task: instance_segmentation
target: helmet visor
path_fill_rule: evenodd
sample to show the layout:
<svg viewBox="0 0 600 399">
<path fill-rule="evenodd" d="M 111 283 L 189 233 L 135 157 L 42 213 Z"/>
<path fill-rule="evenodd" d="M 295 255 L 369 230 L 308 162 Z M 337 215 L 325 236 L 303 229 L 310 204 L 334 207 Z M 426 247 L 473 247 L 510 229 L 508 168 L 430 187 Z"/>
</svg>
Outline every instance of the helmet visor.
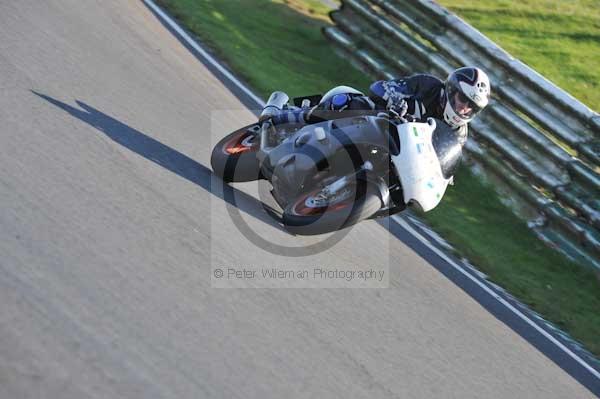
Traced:
<svg viewBox="0 0 600 399">
<path fill-rule="evenodd" d="M 460 90 L 454 85 L 449 85 L 448 92 L 448 100 L 451 106 L 454 111 L 460 118 L 465 119 L 470 119 L 479 113 L 482 109 L 469 98 Z"/>
</svg>

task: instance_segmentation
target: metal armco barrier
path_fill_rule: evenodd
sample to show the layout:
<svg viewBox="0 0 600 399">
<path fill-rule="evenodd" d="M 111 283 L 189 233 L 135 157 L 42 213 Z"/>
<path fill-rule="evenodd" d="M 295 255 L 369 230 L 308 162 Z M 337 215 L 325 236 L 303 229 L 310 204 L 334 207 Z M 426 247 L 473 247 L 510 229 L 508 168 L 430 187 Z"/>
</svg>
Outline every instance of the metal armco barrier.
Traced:
<svg viewBox="0 0 600 399">
<path fill-rule="evenodd" d="M 484 112 L 470 124 L 470 137 L 466 146 L 468 155 L 503 194 L 512 200 L 518 213 L 529 220 L 529 226 L 548 244 L 600 270 L 600 140 L 600 115 L 593 111 L 503 50 L 475 29 L 433 1 L 424 0 L 343 0 L 341 8 L 331 13 L 335 26 L 324 28 L 324 33 L 346 57 L 352 60 L 375 78 L 393 78 L 416 72 L 427 72 L 443 77 L 459 66 L 474 65 L 482 67 L 490 76 L 494 98 Z"/>
</svg>

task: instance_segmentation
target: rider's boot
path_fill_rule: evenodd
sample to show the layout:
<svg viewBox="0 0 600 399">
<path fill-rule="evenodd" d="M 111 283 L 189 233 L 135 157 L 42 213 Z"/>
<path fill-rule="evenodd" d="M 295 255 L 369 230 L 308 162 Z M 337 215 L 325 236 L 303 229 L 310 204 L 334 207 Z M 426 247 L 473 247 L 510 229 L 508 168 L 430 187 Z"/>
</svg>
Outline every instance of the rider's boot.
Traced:
<svg viewBox="0 0 600 399">
<path fill-rule="evenodd" d="M 259 122 L 261 122 L 271 118 L 274 116 L 279 114 L 286 107 L 289 100 L 289 96 L 285 93 L 280 91 L 274 91 L 270 96 L 259 117 Z"/>
</svg>

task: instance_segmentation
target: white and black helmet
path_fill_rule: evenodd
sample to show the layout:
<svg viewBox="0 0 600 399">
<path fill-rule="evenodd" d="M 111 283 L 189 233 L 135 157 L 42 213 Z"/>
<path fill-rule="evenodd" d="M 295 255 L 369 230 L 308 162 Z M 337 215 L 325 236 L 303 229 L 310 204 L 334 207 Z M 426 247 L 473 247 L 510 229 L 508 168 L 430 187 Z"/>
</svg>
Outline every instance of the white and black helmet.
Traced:
<svg viewBox="0 0 600 399">
<path fill-rule="evenodd" d="M 486 73 L 480 69 L 475 67 L 463 67 L 456 70 L 449 75 L 445 83 L 445 94 L 444 119 L 446 123 L 453 127 L 459 127 L 466 124 L 470 121 L 488 104 L 490 95 L 490 84 L 489 79 Z M 457 106 L 459 102 L 467 105 L 468 113 L 459 112 Z"/>
</svg>

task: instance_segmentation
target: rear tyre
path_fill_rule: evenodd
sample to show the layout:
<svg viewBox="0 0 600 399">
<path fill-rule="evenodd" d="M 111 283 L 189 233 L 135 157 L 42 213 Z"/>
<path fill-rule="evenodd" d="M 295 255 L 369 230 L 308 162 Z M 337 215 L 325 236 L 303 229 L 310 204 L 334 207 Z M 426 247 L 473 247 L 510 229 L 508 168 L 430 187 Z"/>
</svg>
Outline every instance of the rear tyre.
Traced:
<svg viewBox="0 0 600 399">
<path fill-rule="evenodd" d="M 302 194 L 289 204 L 284 211 L 282 219 L 285 228 L 293 234 L 302 235 L 312 235 L 328 233 L 346 228 L 370 217 L 380 209 L 382 205 L 378 189 L 373 183 L 359 180 L 350 184 L 340 191 L 343 193 L 336 198 L 322 199 L 322 189 L 316 189 Z"/>
<path fill-rule="evenodd" d="M 260 178 L 260 164 L 256 156 L 258 150 L 260 146 L 260 127 L 257 123 L 242 128 L 232 133 L 225 137 L 214 147 L 211 157 L 211 165 L 215 174 L 227 182 L 244 182 L 256 180 Z"/>
</svg>

